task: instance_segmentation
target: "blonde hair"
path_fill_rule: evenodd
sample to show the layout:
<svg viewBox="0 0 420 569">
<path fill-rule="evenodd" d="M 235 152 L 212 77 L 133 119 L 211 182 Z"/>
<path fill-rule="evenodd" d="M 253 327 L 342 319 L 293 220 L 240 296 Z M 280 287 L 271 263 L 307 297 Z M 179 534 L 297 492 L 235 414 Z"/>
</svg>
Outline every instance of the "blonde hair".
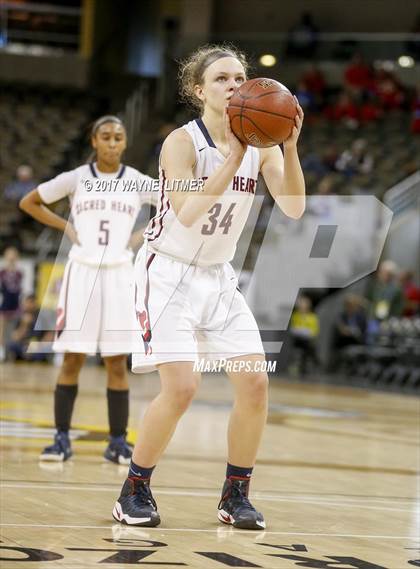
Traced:
<svg viewBox="0 0 420 569">
<path fill-rule="evenodd" d="M 213 63 L 217 60 L 224 57 L 234 57 L 242 64 L 246 76 L 249 69 L 249 64 L 244 53 L 240 51 L 234 46 L 230 44 L 214 45 L 209 44 L 201 47 L 195 51 L 185 60 L 180 63 L 179 78 L 181 100 L 193 106 L 196 110 L 202 111 L 203 105 L 194 92 L 195 85 L 202 85 L 205 70 Z"/>
</svg>

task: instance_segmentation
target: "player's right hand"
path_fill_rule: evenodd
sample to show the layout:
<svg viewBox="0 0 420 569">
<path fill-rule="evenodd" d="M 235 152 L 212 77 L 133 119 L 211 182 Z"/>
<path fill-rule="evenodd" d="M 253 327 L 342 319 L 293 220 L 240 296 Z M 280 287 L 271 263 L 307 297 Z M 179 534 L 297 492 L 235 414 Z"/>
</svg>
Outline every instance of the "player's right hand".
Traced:
<svg viewBox="0 0 420 569">
<path fill-rule="evenodd" d="M 227 108 L 225 108 L 224 117 L 226 138 L 229 144 L 231 156 L 237 158 L 241 160 L 246 152 L 248 145 L 237 138 L 233 132 L 231 128 L 229 114 L 228 116 Z"/>
<path fill-rule="evenodd" d="M 74 245 L 75 244 L 80 245 L 76 231 L 73 225 L 69 221 L 66 225 L 65 231 L 64 232 Z"/>
</svg>

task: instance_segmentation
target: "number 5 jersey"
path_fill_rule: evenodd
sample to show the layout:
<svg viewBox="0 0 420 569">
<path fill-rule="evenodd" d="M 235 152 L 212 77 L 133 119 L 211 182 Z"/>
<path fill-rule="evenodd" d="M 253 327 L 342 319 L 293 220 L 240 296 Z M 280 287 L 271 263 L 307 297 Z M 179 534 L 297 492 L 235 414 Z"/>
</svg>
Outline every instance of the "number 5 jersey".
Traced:
<svg viewBox="0 0 420 569">
<path fill-rule="evenodd" d="M 157 194 L 153 179 L 128 166 L 121 165 L 118 172 L 104 173 L 98 170 L 96 164 L 85 164 L 73 170 L 62 173 L 50 181 L 40 184 L 37 189 L 43 202 L 47 204 L 53 203 L 65 197 L 69 197 L 71 208 L 71 215 L 80 245 L 74 243 L 68 259 L 92 266 L 114 266 L 131 260 L 132 252 L 128 250 L 128 243 L 139 212 L 144 203 L 156 204 Z"/>
</svg>

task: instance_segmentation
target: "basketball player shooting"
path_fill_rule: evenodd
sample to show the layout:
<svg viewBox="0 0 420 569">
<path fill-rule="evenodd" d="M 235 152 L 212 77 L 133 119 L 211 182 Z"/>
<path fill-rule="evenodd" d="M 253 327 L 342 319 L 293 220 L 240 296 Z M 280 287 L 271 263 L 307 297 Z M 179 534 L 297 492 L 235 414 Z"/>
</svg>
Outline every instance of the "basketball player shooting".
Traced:
<svg viewBox="0 0 420 569">
<path fill-rule="evenodd" d="M 291 135 L 284 141 L 284 158 L 279 146 L 259 149 L 239 140 L 232 131 L 226 109 L 230 99 L 247 78 L 247 60 L 236 50 L 218 46 L 199 49 L 181 66 L 182 93 L 199 111 L 201 117 L 172 132 L 165 140 L 160 159 L 161 194 L 156 217 L 150 223 L 145 233 L 145 242 L 136 259 L 137 301 L 136 309 L 143 331 L 143 353 L 133 354 L 133 371 L 139 373 L 158 369 L 162 390 L 149 406 L 141 422 L 128 475 L 113 511 L 114 518 L 122 523 L 140 526 L 158 526 L 160 518 L 150 487 L 152 473 L 174 432 L 180 418 L 190 405 L 200 382 L 200 374 L 194 370 L 194 362 L 199 358 L 252 363 L 250 371 L 226 371 L 234 389 L 234 403 L 229 422 L 227 469 L 218 510 L 218 519 L 237 528 L 259 530 L 266 527 L 263 515 L 255 509 L 248 498 L 250 481 L 267 415 L 268 375 L 260 371 L 265 355 L 257 324 L 241 293 L 237 289 L 237 279 L 230 262 L 252 205 L 257 177 L 261 173 L 272 196 L 285 215 L 297 220 L 303 214 L 305 206 L 305 185 L 297 150 L 297 143 L 303 120 L 303 112 L 298 104 Z M 177 180 L 204 181 L 201 191 L 170 191 Z"/>
</svg>

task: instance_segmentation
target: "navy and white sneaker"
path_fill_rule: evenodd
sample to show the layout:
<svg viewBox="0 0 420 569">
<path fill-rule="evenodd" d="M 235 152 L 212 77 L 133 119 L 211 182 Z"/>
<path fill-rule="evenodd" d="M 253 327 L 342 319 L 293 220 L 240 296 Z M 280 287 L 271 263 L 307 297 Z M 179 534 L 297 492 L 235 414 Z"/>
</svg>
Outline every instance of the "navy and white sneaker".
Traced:
<svg viewBox="0 0 420 569">
<path fill-rule="evenodd" d="M 157 506 L 149 486 L 149 481 L 138 477 L 128 477 L 123 486 L 120 497 L 115 504 L 112 514 L 115 520 L 123 524 L 150 527 L 154 527 L 160 524 L 160 517 L 157 511 Z"/>
<path fill-rule="evenodd" d="M 125 436 L 118 437 L 111 437 L 107 448 L 104 453 L 104 458 L 109 461 L 117 464 L 124 465 L 129 465 L 130 463 L 133 450 L 133 446 L 126 442 Z"/>
<path fill-rule="evenodd" d="M 253 530 L 258 530 L 265 529 L 266 526 L 263 515 L 254 508 L 248 499 L 249 486 L 250 480 L 246 478 L 233 477 L 226 479 L 223 487 L 221 499 L 218 508 L 218 519 L 225 524 L 230 524 L 237 528 Z"/>
<path fill-rule="evenodd" d="M 44 449 L 40 455 L 39 459 L 43 461 L 58 462 L 63 462 L 67 460 L 72 456 L 72 452 L 70 440 L 68 433 L 58 431 L 54 438 L 54 443 Z"/>
</svg>

